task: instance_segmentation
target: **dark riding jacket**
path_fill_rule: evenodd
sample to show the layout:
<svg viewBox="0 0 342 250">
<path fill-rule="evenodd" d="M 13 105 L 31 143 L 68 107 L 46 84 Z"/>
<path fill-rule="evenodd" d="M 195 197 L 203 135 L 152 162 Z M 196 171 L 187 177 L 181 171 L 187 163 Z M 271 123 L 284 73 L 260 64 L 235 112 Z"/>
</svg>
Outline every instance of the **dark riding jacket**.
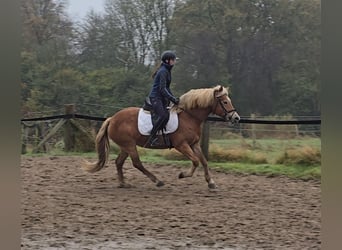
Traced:
<svg viewBox="0 0 342 250">
<path fill-rule="evenodd" d="M 176 102 L 176 98 L 172 93 L 170 89 L 171 77 L 171 73 L 172 65 L 167 64 L 163 62 L 161 66 L 158 70 L 154 78 L 154 82 L 150 94 L 149 92 L 149 97 L 152 98 L 156 98 L 165 99 L 174 103 Z"/>
</svg>

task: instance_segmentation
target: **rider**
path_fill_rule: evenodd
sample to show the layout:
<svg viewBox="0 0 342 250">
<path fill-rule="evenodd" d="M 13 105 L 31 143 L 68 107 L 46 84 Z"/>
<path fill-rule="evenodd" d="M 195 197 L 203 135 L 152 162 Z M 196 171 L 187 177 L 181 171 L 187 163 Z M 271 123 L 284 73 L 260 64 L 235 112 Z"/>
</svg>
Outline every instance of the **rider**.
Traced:
<svg viewBox="0 0 342 250">
<path fill-rule="evenodd" d="M 153 73 L 152 77 L 154 81 L 152 88 L 148 96 L 150 100 L 155 118 L 152 119 L 153 126 L 150 137 L 147 143 L 150 143 L 151 146 L 155 145 L 158 139 L 157 134 L 158 131 L 164 128 L 169 118 L 169 112 L 167 108 L 170 102 L 170 101 L 177 105 L 179 102 L 179 98 L 176 98 L 172 93 L 170 89 L 171 77 L 171 70 L 176 62 L 176 56 L 174 52 L 168 50 L 163 52 L 161 58 L 161 63 L 158 69 Z"/>
</svg>

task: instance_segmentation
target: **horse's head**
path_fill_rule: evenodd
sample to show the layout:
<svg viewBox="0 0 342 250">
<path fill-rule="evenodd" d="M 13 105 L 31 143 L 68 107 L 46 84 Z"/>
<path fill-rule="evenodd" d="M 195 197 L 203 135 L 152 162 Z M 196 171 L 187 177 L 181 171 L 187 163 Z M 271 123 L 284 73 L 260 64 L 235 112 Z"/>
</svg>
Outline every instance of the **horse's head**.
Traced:
<svg viewBox="0 0 342 250">
<path fill-rule="evenodd" d="M 233 123 L 238 123 L 240 119 L 240 117 L 234 107 L 228 94 L 228 88 L 223 88 L 223 87 L 219 85 L 214 88 L 214 99 L 215 97 L 212 113 L 213 113 L 223 118 L 227 121 L 231 121 Z"/>
</svg>

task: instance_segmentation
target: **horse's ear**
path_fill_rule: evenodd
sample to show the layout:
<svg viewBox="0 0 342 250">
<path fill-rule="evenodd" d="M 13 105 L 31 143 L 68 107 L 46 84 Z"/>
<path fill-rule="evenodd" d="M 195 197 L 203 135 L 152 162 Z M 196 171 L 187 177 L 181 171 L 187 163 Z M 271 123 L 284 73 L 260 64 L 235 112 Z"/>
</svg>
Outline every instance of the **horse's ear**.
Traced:
<svg viewBox="0 0 342 250">
<path fill-rule="evenodd" d="M 223 88 L 222 85 L 217 85 L 214 89 L 214 93 L 217 93 L 222 92 Z"/>
<path fill-rule="evenodd" d="M 214 89 L 214 95 L 216 98 L 219 94 L 220 96 L 220 94 L 223 90 L 223 89 L 222 85 L 217 85 Z"/>
</svg>

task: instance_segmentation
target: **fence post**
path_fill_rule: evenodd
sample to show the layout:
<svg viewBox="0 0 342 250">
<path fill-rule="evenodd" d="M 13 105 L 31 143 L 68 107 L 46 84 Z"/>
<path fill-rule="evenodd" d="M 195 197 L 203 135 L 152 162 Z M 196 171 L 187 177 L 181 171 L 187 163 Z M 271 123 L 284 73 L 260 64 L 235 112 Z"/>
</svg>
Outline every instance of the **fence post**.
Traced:
<svg viewBox="0 0 342 250">
<path fill-rule="evenodd" d="M 22 129 L 21 131 L 22 133 L 21 144 L 22 142 L 21 153 L 22 154 L 26 154 L 27 152 L 27 144 L 28 132 L 28 128 L 25 127 L 25 125 L 21 125 Z"/>
<path fill-rule="evenodd" d="M 64 125 L 64 150 L 68 152 L 73 151 L 75 146 L 75 132 L 71 123 L 69 120 L 67 120 Z M 75 105 L 73 104 L 65 104 L 65 114 L 68 115 L 74 115 L 75 113 Z"/>
<path fill-rule="evenodd" d="M 253 148 L 256 148 L 256 126 L 253 122 L 252 127 L 252 131 L 250 132 L 252 132 Z M 256 115 L 255 114 L 251 114 L 251 119 L 254 120 L 256 119 Z"/>
<path fill-rule="evenodd" d="M 297 124 L 295 125 L 296 137 L 300 136 L 299 135 L 299 129 Z"/>
<path fill-rule="evenodd" d="M 210 128 L 208 120 L 203 123 L 202 130 L 201 140 L 200 143 L 201 149 L 204 155 L 207 160 L 209 159 L 209 134 Z"/>
</svg>

